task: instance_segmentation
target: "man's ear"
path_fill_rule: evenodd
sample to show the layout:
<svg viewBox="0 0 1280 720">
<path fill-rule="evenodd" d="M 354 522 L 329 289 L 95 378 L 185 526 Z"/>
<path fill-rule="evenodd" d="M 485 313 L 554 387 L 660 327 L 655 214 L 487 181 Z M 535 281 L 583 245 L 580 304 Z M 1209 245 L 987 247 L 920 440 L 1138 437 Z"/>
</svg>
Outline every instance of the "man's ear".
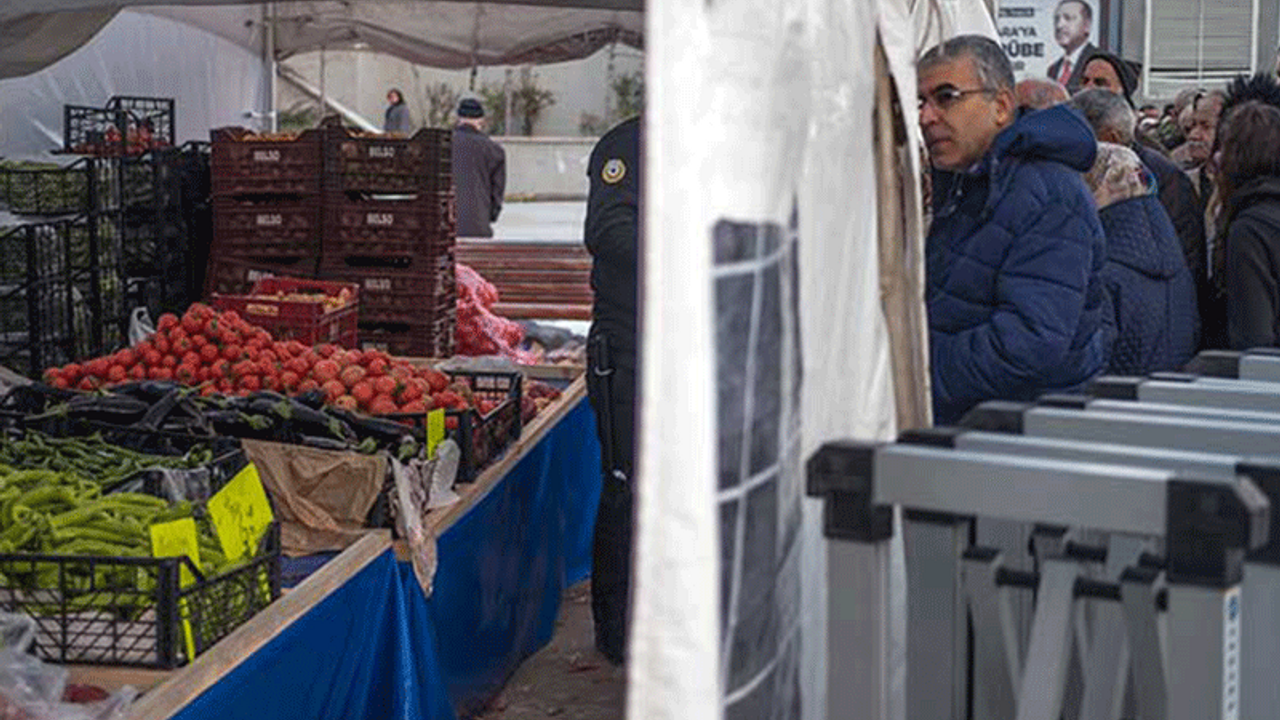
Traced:
<svg viewBox="0 0 1280 720">
<path fill-rule="evenodd" d="M 1016 116 L 1018 104 L 1014 93 L 1010 90 L 998 90 L 995 96 L 996 119 L 999 126 L 1004 127 L 1012 123 Z"/>
</svg>

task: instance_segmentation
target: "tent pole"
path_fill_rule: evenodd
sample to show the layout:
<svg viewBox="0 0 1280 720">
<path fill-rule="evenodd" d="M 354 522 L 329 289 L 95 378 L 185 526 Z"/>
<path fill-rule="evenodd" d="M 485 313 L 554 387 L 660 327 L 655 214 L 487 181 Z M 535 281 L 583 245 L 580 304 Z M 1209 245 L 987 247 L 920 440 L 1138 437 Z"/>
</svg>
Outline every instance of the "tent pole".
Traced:
<svg viewBox="0 0 1280 720">
<path fill-rule="evenodd" d="M 318 118 L 321 122 L 325 117 L 327 105 L 326 72 L 326 47 L 322 44 L 320 50 L 319 81 L 319 88 L 320 92 L 319 101 L 319 113 Z"/>
<path fill-rule="evenodd" d="M 276 57 L 276 13 L 275 2 L 265 4 L 263 9 L 264 21 L 264 55 L 263 60 L 266 77 L 266 115 L 268 130 L 273 133 L 278 132 L 279 128 L 279 120 L 277 112 L 278 76 L 278 69 Z"/>
</svg>

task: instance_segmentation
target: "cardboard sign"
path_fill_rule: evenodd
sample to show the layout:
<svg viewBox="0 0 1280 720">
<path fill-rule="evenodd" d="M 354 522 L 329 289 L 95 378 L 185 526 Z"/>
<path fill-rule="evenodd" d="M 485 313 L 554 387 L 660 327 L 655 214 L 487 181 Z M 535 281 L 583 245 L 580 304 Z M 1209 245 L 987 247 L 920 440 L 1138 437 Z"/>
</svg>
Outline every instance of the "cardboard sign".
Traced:
<svg viewBox="0 0 1280 720">
<path fill-rule="evenodd" d="M 221 546 L 228 561 L 234 562 L 256 554 L 259 542 L 273 520 L 273 513 L 256 468 L 251 462 L 221 490 L 210 499 L 207 507 Z"/>
<path fill-rule="evenodd" d="M 175 521 L 150 525 L 152 556 L 159 558 L 187 556 L 198 569 L 200 562 L 198 533 L 194 518 L 186 518 Z M 195 658 L 195 646 L 189 611 L 184 597 L 179 608 L 188 660 Z M 185 587 L 196 581 L 195 577 L 184 562 L 180 567 L 180 585 Z"/>
<path fill-rule="evenodd" d="M 444 440 L 445 436 L 445 409 L 436 409 L 428 412 L 427 433 L 427 443 L 428 457 L 434 456 L 435 450 L 438 444 Z"/>
</svg>

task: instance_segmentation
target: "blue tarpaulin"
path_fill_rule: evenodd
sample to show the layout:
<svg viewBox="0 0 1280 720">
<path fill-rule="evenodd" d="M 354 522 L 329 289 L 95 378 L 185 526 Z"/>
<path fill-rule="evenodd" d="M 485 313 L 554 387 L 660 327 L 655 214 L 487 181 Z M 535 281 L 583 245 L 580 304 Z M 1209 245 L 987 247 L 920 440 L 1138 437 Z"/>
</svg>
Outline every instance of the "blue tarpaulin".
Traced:
<svg viewBox="0 0 1280 720">
<path fill-rule="evenodd" d="M 174 716 L 185 720 L 217 720 L 275 718 L 283 720 L 380 720 L 386 718 L 446 720 L 474 711 L 496 694 L 521 661 L 550 641 L 564 588 L 589 575 L 591 538 L 600 480 L 600 451 L 589 404 L 581 401 L 519 462 L 493 490 L 438 539 L 439 562 L 431 598 L 424 597 L 411 569 L 387 551 Z"/>
</svg>

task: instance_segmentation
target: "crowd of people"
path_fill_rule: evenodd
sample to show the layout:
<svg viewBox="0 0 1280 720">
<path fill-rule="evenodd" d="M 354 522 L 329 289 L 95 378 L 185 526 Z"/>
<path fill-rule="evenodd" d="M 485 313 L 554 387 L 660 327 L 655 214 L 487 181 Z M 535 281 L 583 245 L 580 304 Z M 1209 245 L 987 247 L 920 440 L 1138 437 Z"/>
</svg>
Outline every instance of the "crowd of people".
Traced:
<svg viewBox="0 0 1280 720">
<path fill-rule="evenodd" d="M 926 266 L 935 422 L 952 423 L 979 402 L 991 399 L 1032 399 L 1045 393 L 1077 391 L 1099 374 L 1141 375 L 1182 369 L 1201 348 L 1246 349 L 1280 344 L 1280 83 L 1274 75 L 1241 76 L 1222 89 L 1191 87 L 1162 108 L 1134 103 L 1138 75 L 1130 62 L 1086 44 L 1044 78 L 1015 81 L 1010 62 L 998 44 L 981 36 L 959 36 L 928 50 L 918 63 L 920 122 L 931 163 L 931 217 Z M 1064 0 L 1063 8 L 1074 11 L 1081 3 Z"/>
</svg>

